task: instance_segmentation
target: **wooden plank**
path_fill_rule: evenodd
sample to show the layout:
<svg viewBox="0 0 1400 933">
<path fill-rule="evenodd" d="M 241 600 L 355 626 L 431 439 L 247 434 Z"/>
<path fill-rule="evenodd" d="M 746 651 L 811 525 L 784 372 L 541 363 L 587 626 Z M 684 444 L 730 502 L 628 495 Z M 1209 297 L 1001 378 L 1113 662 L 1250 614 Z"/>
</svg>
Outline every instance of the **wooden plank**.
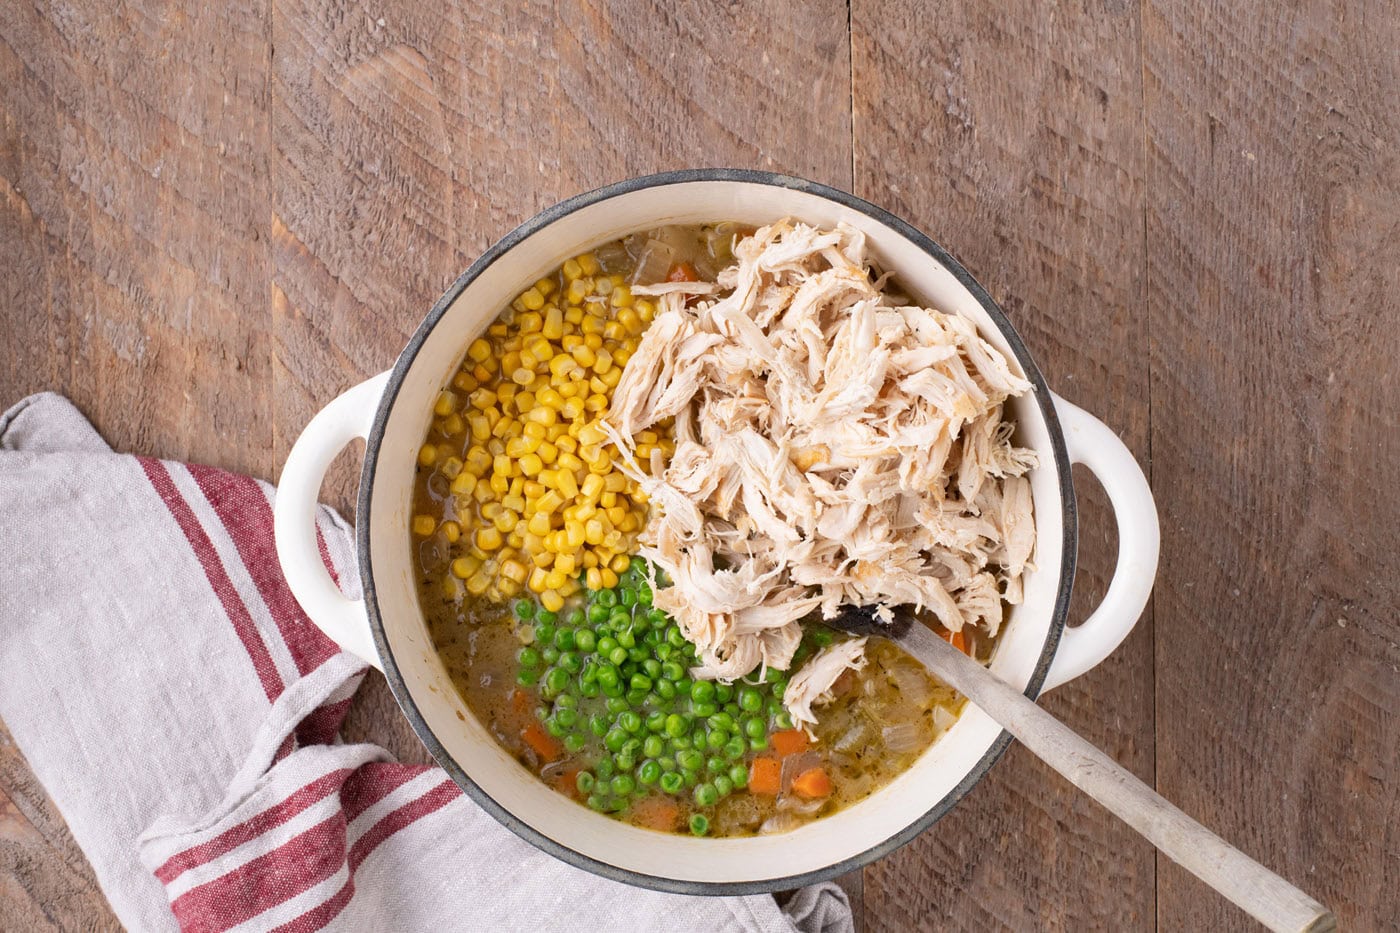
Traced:
<svg viewBox="0 0 1400 933">
<path fill-rule="evenodd" d="M 273 465 L 269 411 L 270 351 L 265 235 L 270 212 L 265 168 L 267 71 L 266 6 L 259 0 L 240 1 L 192 10 L 146 11 L 101 4 L 0 4 L 0 351 L 0 406 L 45 388 L 69 395 L 116 447 L 269 475 Z M 115 922 L 76 845 L 15 749 L 7 747 L 0 773 L 0 915 L 4 928 L 109 929 Z"/>
<path fill-rule="evenodd" d="M 1158 779 L 1162 793 L 1335 909 L 1343 929 L 1379 929 L 1400 918 L 1400 675 L 1400 486 L 1400 407 L 1395 376 L 1400 352 L 1400 166 L 1393 152 L 1400 135 L 1400 21 L 1391 5 L 1338 1 L 1306 5 L 1200 5 L 1152 0 L 1143 7 L 1150 184 L 1147 219 L 1153 335 L 1152 430 L 1164 539 L 1157 607 L 1165 637 L 1157 645 Z M 1239 928 L 1239 917 L 1182 870 L 1163 862 L 1159 878 L 1159 918 L 1182 929 Z"/>
<path fill-rule="evenodd" d="M 1132 6 L 1086 9 L 1037 4 L 1016 7 L 876 0 L 852 3 L 855 180 L 857 192 L 909 218 L 951 249 L 1002 303 L 1056 390 L 1113 425 L 1144 464 L 1148 463 L 1148 318 L 1144 302 L 1143 165 L 1138 23 Z M 1154 854 L 1151 848 L 1018 747 L 951 814 L 918 840 L 865 871 L 866 921 L 870 930 L 1037 928 L 1145 929 L 1154 923 Z M 1153 777 L 1152 624 L 1149 614 L 1109 662 L 1046 699 L 1046 707 L 1150 783 Z M 1102 594 L 1113 562 L 1115 536 L 1099 488 L 1077 469 L 1081 508 L 1080 570 L 1073 619 L 1082 619 Z"/>
</svg>

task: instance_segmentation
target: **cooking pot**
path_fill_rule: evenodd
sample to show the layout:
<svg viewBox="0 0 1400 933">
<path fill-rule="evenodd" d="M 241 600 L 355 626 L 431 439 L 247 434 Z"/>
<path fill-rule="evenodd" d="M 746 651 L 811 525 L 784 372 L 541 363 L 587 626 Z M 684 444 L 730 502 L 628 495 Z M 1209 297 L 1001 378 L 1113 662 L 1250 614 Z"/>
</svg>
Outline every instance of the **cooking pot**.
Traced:
<svg viewBox="0 0 1400 933">
<path fill-rule="evenodd" d="M 570 257 L 634 231 L 670 224 L 730 221 L 759 225 L 789 216 L 820 227 L 845 222 L 865 232 L 872 252 L 910 292 L 932 307 L 967 316 L 1031 383 L 1033 391 L 1009 402 L 1007 415 L 1017 423 L 1016 443 L 1036 450 L 1040 464 L 1030 473 L 1037 537 L 1032 568 L 1024 574 L 1024 601 L 1009 610 L 990 668 L 1030 697 L 1065 683 L 1099 663 L 1128 635 L 1148 600 L 1158 558 L 1159 532 L 1150 488 L 1129 451 L 1108 427 L 1050 391 L 1024 344 L 994 300 L 948 252 L 907 223 L 852 195 L 802 179 L 744 170 L 692 170 L 633 179 L 574 197 L 535 216 L 499 241 L 457 279 L 428 314 L 390 370 L 347 390 L 313 418 L 287 457 L 274 507 L 278 555 L 289 586 L 312 620 L 339 645 L 382 670 L 405 715 L 434 757 L 471 798 L 521 837 L 564 861 L 616 880 L 680 893 L 723 894 L 778 890 L 839 875 L 885 855 L 932 825 L 985 775 L 1010 742 L 1009 735 L 973 706 L 914 765 L 867 799 L 790 832 L 742 838 L 701 838 L 653 832 L 593 812 L 547 787 L 501 747 L 459 696 L 433 646 L 416 594 L 409 530 L 417 452 L 428 429 L 436 396 L 472 341 L 522 289 Z M 359 489 L 356 535 L 363 601 L 350 601 L 335 585 L 320 559 L 313 519 L 321 478 L 337 453 L 356 437 L 367 441 Z M 1083 463 L 1101 480 L 1115 513 L 1119 542 L 1117 567 L 1104 600 L 1080 627 L 1066 629 L 1078 541 L 1072 463 Z"/>
</svg>

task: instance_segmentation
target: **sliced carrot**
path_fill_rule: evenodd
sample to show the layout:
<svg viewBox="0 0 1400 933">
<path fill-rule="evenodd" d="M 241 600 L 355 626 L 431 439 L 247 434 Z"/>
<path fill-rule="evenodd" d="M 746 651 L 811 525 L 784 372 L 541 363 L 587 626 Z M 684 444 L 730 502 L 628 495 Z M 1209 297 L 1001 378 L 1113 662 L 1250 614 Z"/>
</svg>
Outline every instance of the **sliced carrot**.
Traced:
<svg viewBox="0 0 1400 933">
<path fill-rule="evenodd" d="M 522 738 L 541 758 L 547 761 L 552 761 L 560 757 L 563 751 L 561 743 L 548 733 L 539 722 L 532 722 L 522 730 Z"/>
<path fill-rule="evenodd" d="M 955 632 L 949 631 L 942 636 L 951 643 L 956 648 L 960 651 L 966 654 L 968 650 L 966 638 L 963 632 L 960 630 Z"/>
<path fill-rule="evenodd" d="M 682 262 L 673 265 L 669 271 L 667 278 L 667 282 L 692 282 L 700 280 L 698 274 L 694 266 L 689 262 Z"/>
<path fill-rule="evenodd" d="M 631 811 L 632 821 L 644 827 L 660 831 L 674 831 L 677 827 L 681 808 L 674 802 L 662 796 L 650 796 L 636 802 Z"/>
<path fill-rule="evenodd" d="M 755 758 L 751 766 L 748 784 L 748 790 L 754 794 L 776 796 L 781 790 L 781 780 L 782 768 L 781 764 L 777 759 L 769 757 Z"/>
<path fill-rule="evenodd" d="M 814 799 L 829 796 L 832 790 L 832 784 L 827 774 L 823 768 L 817 767 L 806 770 L 793 779 L 792 788 L 797 794 L 809 799 Z"/>
<path fill-rule="evenodd" d="M 786 756 L 803 752 L 808 748 L 810 743 L 807 735 L 802 729 L 791 729 L 773 733 L 770 737 L 770 742 L 775 751 L 781 756 Z"/>
</svg>

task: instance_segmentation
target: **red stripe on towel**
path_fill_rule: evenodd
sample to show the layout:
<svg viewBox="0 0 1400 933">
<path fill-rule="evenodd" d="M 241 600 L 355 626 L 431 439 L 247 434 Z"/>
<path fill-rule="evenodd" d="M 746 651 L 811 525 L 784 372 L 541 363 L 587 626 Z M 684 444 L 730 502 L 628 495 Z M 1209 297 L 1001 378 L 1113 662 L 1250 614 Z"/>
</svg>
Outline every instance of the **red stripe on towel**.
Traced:
<svg viewBox="0 0 1400 933">
<path fill-rule="evenodd" d="M 280 802 L 261 811 L 210 840 L 172 856 L 154 872 L 156 878 L 167 885 L 186 871 L 209 862 L 281 825 L 338 789 L 353 772 L 347 768 L 330 772 L 296 791 Z"/>
<path fill-rule="evenodd" d="M 183 532 L 250 659 L 268 700 L 273 701 L 283 692 L 283 683 L 265 643 L 229 576 L 212 542 L 188 503 L 176 487 L 164 463 L 154 459 L 138 457 L 138 461 L 158 494 Z"/>
<path fill-rule="evenodd" d="M 340 651 L 338 647 L 312 623 L 296 600 L 282 575 L 273 533 L 273 513 L 263 490 L 254 479 L 205 466 L 188 465 L 188 470 L 216 513 L 233 542 L 250 578 L 254 583 L 296 665 L 298 673 L 303 676 Z"/>
</svg>

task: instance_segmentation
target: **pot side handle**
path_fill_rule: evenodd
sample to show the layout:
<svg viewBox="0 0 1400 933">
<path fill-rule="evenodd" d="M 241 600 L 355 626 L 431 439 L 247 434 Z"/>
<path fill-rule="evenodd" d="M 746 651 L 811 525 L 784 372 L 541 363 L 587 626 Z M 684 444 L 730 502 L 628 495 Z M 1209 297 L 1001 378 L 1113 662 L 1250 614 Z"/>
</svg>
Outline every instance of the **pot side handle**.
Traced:
<svg viewBox="0 0 1400 933">
<path fill-rule="evenodd" d="M 1160 530 L 1152 492 L 1145 475 L 1126 446 L 1107 425 L 1059 396 L 1053 396 L 1071 462 L 1084 464 L 1095 474 L 1107 493 L 1115 517 L 1119 541 L 1117 564 L 1104 600 L 1080 626 L 1065 629 L 1042 691 L 1047 691 L 1076 678 L 1101 662 L 1128 636 L 1148 603 L 1159 560 Z"/>
<path fill-rule="evenodd" d="M 279 563 L 291 591 L 313 623 L 344 650 L 383 670 L 374 645 L 363 601 L 346 598 L 334 582 L 322 560 L 316 537 L 315 515 L 324 474 L 342 449 L 355 438 L 366 438 L 389 376 L 386 371 L 342 393 L 312 418 L 294 444 L 283 467 L 274 504 L 274 534 Z"/>
</svg>

